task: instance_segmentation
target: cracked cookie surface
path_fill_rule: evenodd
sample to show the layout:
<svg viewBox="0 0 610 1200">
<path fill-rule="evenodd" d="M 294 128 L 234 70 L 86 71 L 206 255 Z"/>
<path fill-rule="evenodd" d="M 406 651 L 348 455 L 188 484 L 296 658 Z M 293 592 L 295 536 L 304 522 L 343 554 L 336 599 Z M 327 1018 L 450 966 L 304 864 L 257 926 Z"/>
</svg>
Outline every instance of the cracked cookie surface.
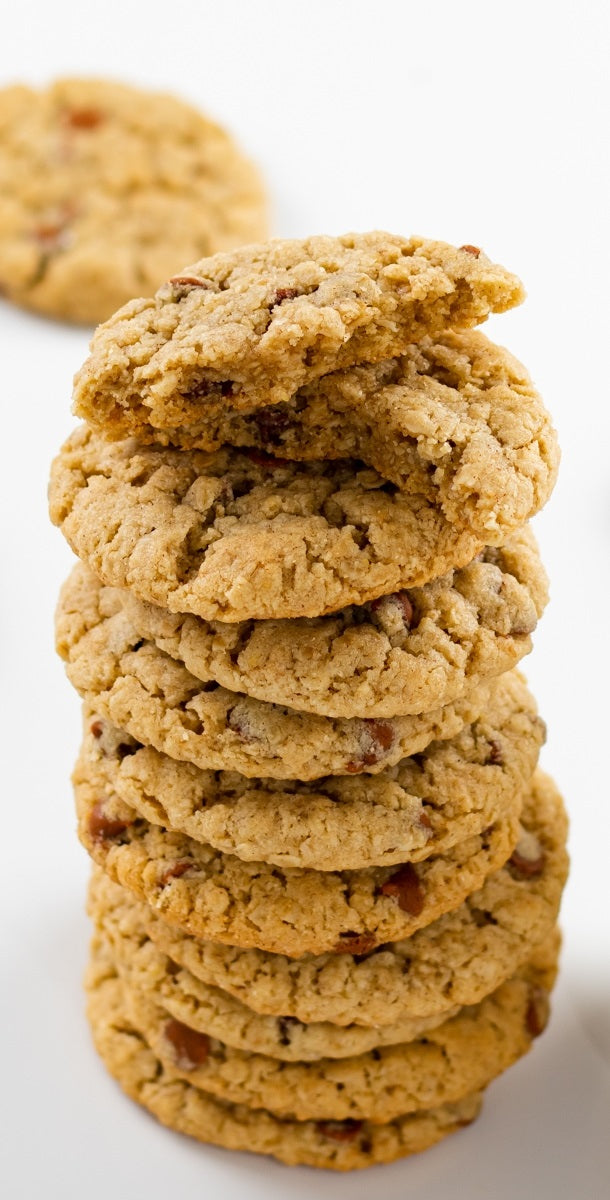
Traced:
<svg viewBox="0 0 610 1200">
<path fill-rule="evenodd" d="M 520 812 L 523 794 L 531 780 L 545 732 L 533 700 L 518 673 L 500 678 L 483 716 L 448 741 L 431 743 L 424 751 L 374 776 L 328 776 L 310 784 L 248 777 L 229 771 L 205 771 L 142 745 L 94 711 L 86 712 L 82 758 L 96 766 L 107 788 L 147 820 L 244 859 L 324 871 L 419 861 L 444 851 L 471 834 L 478 834 L 500 816 Z"/>
<path fill-rule="evenodd" d="M 309 780 L 328 774 L 375 773 L 423 749 L 434 739 L 445 740 L 479 717 L 498 681 L 482 682 L 450 704 L 426 713 L 385 720 L 319 717 L 231 692 L 213 682 L 203 683 L 154 644 L 141 639 L 121 606 L 121 593 L 101 586 L 93 574 L 79 563 L 62 591 L 57 612 L 57 649 L 66 662 L 69 679 L 91 707 L 136 738 L 173 757 L 205 769 L 237 771 L 244 775 Z"/>
<path fill-rule="evenodd" d="M 458 1014 L 410 1043 L 381 1047 L 370 1052 L 342 1059 L 322 1059 L 304 1063 L 283 1062 L 265 1055 L 244 1052 L 176 1023 L 149 994 L 123 986 L 127 1012 L 165 1066 L 221 1099 L 255 1108 L 264 1108 L 278 1116 L 301 1120 L 336 1120 L 369 1119 L 383 1123 L 410 1112 L 452 1102 L 483 1087 L 529 1050 L 533 1039 L 544 1031 L 548 1018 L 550 993 L 556 973 L 556 951 L 543 946 L 516 975 L 474 1007 L 459 1010 Z M 97 939 L 93 948 L 94 972 L 106 959 L 109 971 L 114 965 L 111 950 Z"/>
<path fill-rule="evenodd" d="M 91 354 L 75 380 L 75 411 L 99 428 L 120 437 L 124 428 L 137 435 L 148 426 L 164 429 L 197 423 L 200 414 L 229 407 L 236 411 L 285 402 L 302 386 L 328 373 L 361 362 L 372 363 L 402 353 L 406 346 L 447 328 L 468 328 L 519 303 L 525 296 L 519 280 L 474 247 L 457 249 L 443 242 L 375 232 L 298 240 L 274 240 L 205 259 L 186 268 L 149 299 L 133 301 L 113 316 L 91 341 Z"/>
<path fill-rule="evenodd" d="M 273 1156 L 283 1162 L 341 1170 L 360 1168 L 391 1161 L 425 1149 L 475 1119 L 481 1107 L 481 1094 L 467 1096 L 455 1103 L 401 1117 L 390 1123 L 378 1124 L 367 1122 L 302 1122 L 280 1119 L 263 1110 L 235 1105 L 215 1098 L 179 1076 L 156 1058 L 143 1033 L 128 1016 L 124 991 L 112 966 L 104 963 L 89 968 L 87 980 L 88 1016 L 95 1045 L 107 1068 L 128 1095 L 149 1110 L 164 1125 L 195 1138 L 233 1150 L 246 1150 Z"/>
<path fill-rule="evenodd" d="M 516 533 L 500 548 L 487 547 L 473 563 L 420 587 L 382 597 L 364 606 L 351 606 L 327 617 L 230 623 L 177 614 L 141 601 L 125 590 L 122 602 L 139 634 L 179 661 L 201 680 L 215 680 L 231 690 L 320 715 L 344 717 L 382 717 L 424 712 L 453 700 L 473 684 L 511 669 L 531 648 L 531 636 L 548 600 L 547 580 L 532 532 L 526 527 Z"/>
<path fill-rule="evenodd" d="M 350 461 L 293 463 L 227 448 L 213 453 L 141 446 L 132 440 L 110 443 L 82 425 L 71 435 L 53 464 L 50 485 L 50 514 L 76 553 L 106 584 L 129 588 L 138 597 L 177 612 L 189 612 L 209 620 L 236 621 L 259 618 L 315 616 L 425 582 L 474 559 L 485 542 L 470 532 L 457 530 L 425 496 L 404 494 L 372 470 Z"/>
<path fill-rule="evenodd" d="M 89 853 L 111 877 L 148 902 L 168 922 L 197 937 L 290 955 L 317 954 L 330 950 L 355 951 L 408 936 L 458 905 L 508 859 L 519 838 L 519 819 L 514 813 L 497 819 L 489 828 L 420 863 L 337 872 L 278 867 L 257 861 L 246 862 L 147 821 L 114 794 L 106 791 L 104 774 L 98 764 L 80 758 L 74 774 L 79 836 Z"/>
<path fill-rule="evenodd" d="M 131 921 L 126 922 L 124 908 L 117 920 L 117 910 L 92 911 L 98 932 L 94 935 L 93 947 L 108 955 L 130 991 L 143 992 L 154 1003 L 163 1007 L 172 1019 L 194 1031 L 219 1040 L 239 1050 L 266 1055 L 284 1062 L 314 1061 L 321 1058 L 342 1058 L 364 1053 L 377 1047 L 412 1041 L 456 1014 L 459 1007 L 453 1006 L 425 1017 L 406 1018 L 392 1025 L 373 1028 L 359 1026 L 341 1027 L 328 1022 L 304 1024 L 289 1017 L 271 1017 L 258 1014 L 219 989 L 204 984 L 184 969 L 180 969 L 160 951 L 146 935 L 134 905 Z"/>
<path fill-rule="evenodd" d="M 227 133 L 196 110 L 169 95 L 150 92 L 99 79 L 60 79 L 42 92 L 18 85 L 0 90 L 0 173 L 4 182 L 0 202 L 0 282 L 5 296 L 26 307 L 76 322 L 97 323 L 134 296 L 147 293 L 188 260 L 266 236 L 266 204 L 262 185 L 254 167 L 243 157 Z"/>
<path fill-rule="evenodd" d="M 327 1021 L 342 1025 L 388 1025 L 409 1017 L 427 1016 L 450 1004 L 469 1005 L 479 1001 L 518 969 L 536 945 L 548 937 L 557 917 L 568 865 L 565 843 L 568 824 L 561 799 L 550 777 L 538 772 L 524 806 L 521 835 L 529 843 L 530 863 L 525 872 L 510 861 L 493 873 L 458 907 L 401 941 L 372 948 L 370 938 L 349 950 L 349 942 L 340 947 L 345 952 L 290 958 L 284 955 L 226 946 L 189 936 L 164 921 L 155 910 L 112 881 L 98 866 L 93 868 L 90 909 L 95 913 L 108 909 L 116 910 L 118 921 L 132 922 L 134 906 L 147 935 L 168 958 L 204 983 L 223 990 L 253 1010 L 272 1016 L 288 1016 L 305 1023 Z"/>
<path fill-rule="evenodd" d="M 549 417 L 524 367 L 511 355 L 476 331 L 461 333 L 446 333 L 435 341 L 426 338 L 400 357 L 331 373 L 302 389 L 284 404 L 234 411 L 228 396 L 221 408 L 213 406 L 206 420 L 205 401 L 200 402 L 201 420 L 189 429 L 160 429 L 130 423 L 128 409 L 113 429 L 114 437 L 134 435 L 141 441 L 214 451 L 224 444 L 250 448 L 290 460 L 361 459 L 402 490 L 417 493 L 438 504 L 449 521 L 497 544 L 541 508 L 548 498 L 555 481 L 559 456 L 556 439 Z"/>
</svg>

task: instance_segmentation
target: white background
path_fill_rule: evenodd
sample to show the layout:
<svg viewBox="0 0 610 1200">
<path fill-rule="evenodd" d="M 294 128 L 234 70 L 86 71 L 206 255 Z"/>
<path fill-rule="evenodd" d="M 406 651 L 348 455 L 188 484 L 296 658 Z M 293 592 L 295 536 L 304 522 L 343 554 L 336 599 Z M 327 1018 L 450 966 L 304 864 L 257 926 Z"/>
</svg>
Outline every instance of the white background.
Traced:
<svg viewBox="0 0 610 1200">
<path fill-rule="evenodd" d="M 225 122 L 265 170 L 275 203 L 274 231 L 282 236 L 379 228 L 477 244 L 523 277 L 530 297 L 520 310 L 489 322 L 488 332 L 525 360 L 554 414 L 564 452 L 560 483 L 536 527 L 552 582 L 552 604 L 538 632 L 528 671 L 550 731 L 544 761 L 563 786 L 571 812 L 573 868 L 564 906 L 565 954 L 552 1028 L 530 1057 L 492 1087 L 481 1122 L 426 1156 L 345 1179 L 204 1148 L 164 1131 L 122 1097 L 93 1055 L 82 1013 L 80 978 L 86 956 L 87 924 L 82 911 L 88 862 L 76 841 L 68 776 L 77 745 L 80 709 L 52 652 L 52 609 L 70 554 L 46 518 L 45 492 L 49 461 L 70 427 L 71 376 L 86 354 L 87 333 L 1 306 L 2 402 L 0 653 L 3 746 L 2 937 L 2 1129 L 9 1200 L 93 1200 L 110 1195 L 134 1200 L 219 1194 L 224 1200 L 329 1197 L 445 1197 L 602 1198 L 610 1185 L 608 1123 L 610 1084 L 608 885 L 610 867 L 608 678 L 610 625 L 608 319 L 608 88 L 610 38 L 604 2 L 421 3 L 348 0 L 136 3 L 20 2 L 4 6 L 0 55 L 0 85 L 20 79 L 41 83 L 60 73 L 99 73 L 177 92 Z"/>
</svg>

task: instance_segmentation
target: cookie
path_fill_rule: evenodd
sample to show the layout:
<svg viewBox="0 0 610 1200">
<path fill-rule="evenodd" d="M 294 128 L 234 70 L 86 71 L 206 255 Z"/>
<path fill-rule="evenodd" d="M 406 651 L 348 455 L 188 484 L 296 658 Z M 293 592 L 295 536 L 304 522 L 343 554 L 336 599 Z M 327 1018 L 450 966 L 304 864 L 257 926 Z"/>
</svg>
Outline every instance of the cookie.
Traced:
<svg viewBox="0 0 610 1200">
<path fill-rule="evenodd" d="M 520 813 L 523 794 L 534 771 L 545 729 L 523 680 L 515 673 L 501 678 L 483 716 L 448 741 L 431 743 L 424 751 L 375 776 L 329 776 L 312 784 L 245 777 L 233 771 L 207 772 L 141 745 L 95 712 L 86 714 L 82 756 L 97 765 L 104 778 L 104 790 L 113 792 L 143 818 L 248 861 L 260 860 L 280 866 L 335 870 L 420 861 L 482 831 L 501 815 Z"/>
<path fill-rule="evenodd" d="M 457 906 L 508 858 L 519 838 L 519 821 L 513 813 L 497 819 L 489 828 L 418 864 L 405 863 L 397 867 L 373 867 L 357 871 L 325 872 L 277 867 L 258 861 L 246 862 L 147 821 L 105 788 L 104 774 L 98 764 L 80 758 L 75 769 L 74 780 L 80 838 L 91 856 L 112 877 L 147 902 L 168 922 L 197 937 L 294 956 L 335 950 L 360 953 L 382 943 L 405 937 Z"/>
<path fill-rule="evenodd" d="M 351 606 L 329 617 L 230 623 L 177 614 L 141 601 L 125 590 L 123 603 L 138 634 L 184 664 L 201 681 L 213 680 L 234 691 L 308 712 L 335 717 L 384 717 L 424 712 L 454 700 L 471 686 L 511 669 L 531 648 L 531 636 L 548 600 L 547 580 L 532 532 L 524 527 L 499 548 L 487 547 L 473 563 L 418 588 L 383 597 L 364 606 Z"/>
<path fill-rule="evenodd" d="M 263 1108 L 283 1118 L 302 1120 L 368 1120 L 386 1123 L 406 1113 L 457 1101 L 465 1095 L 482 1088 L 529 1050 L 533 1038 L 544 1031 L 549 1014 L 549 993 L 554 981 L 556 965 L 546 966 L 548 955 L 543 948 L 543 966 L 539 970 L 535 955 L 530 963 L 477 1006 L 460 1010 L 458 1014 L 425 1034 L 423 1038 L 344 1059 L 322 1059 L 304 1063 L 283 1062 L 265 1055 L 242 1052 L 176 1021 L 148 993 L 132 990 L 123 983 L 127 1015 L 142 1033 L 162 1064 L 220 1099 L 254 1108 Z M 107 946 L 95 942 L 91 952 L 95 966 L 107 959 L 109 968 L 114 964 Z"/>
<path fill-rule="evenodd" d="M 114 437 L 136 435 L 138 440 L 213 451 L 225 444 L 251 448 L 290 460 L 361 459 L 401 489 L 422 495 L 439 506 L 449 521 L 497 544 L 533 515 L 548 499 L 556 478 L 559 454 L 551 421 L 523 365 L 478 332 L 467 331 L 424 340 L 399 357 L 330 373 L 301 389 L 285 403 L 262 406 L 258 396 L 251 407 L 234 409 L 229 396 L 220 408 L 203 400 L 184 414 L 195 423 L 185 427 L 159 429 L 134 416 L 131 409 L 122 410 L 113 430 Z M 156 414 L 160 423 L 176 419 L 170 403 L 168 416 L 164 407 Z"/>
<path fill-rule="evenodd" d="M 78 556 L 90 566 L 105 584 L 130 588 L 138 597 L 177 612 L 192 613 L 207 619 L 233 622 L 250 619 L 316 616 L 426 582 L 472 560 L 483 547 L 483 540 L 469 532 L 455 529 L 427 497 L 403 493 L 372 470 L 347 460 L 296 464 L 228 448 L 211 454 L 141 446 L 132 440 L 110 443 L 82 426 L 71 435 L 53 464 L 50 485 L 50 514 Z"/>
<path fill-rule="evenodd" d="M 164 1125 L 200 1140 L 235 1150 L 247 1150 L 272 1156 L 289 1165 L 301 1164 L 338 1170 L 348 1170 L 391 1161 L 425 1149 L 477 1118 L 481 1105 L 481 1094 L 467 1096 L 455 1103 L 401 1117 L 385 1125 L 353 1121 L 300 1122 L 280 1119 L 263 1110 L 234 1105 L 217 1099 L 193 1085 L 162 1064 L 128 1014 L 122 985 L 111 967 L 104 964 L 87 972 L 88 1016 L 96 1047 L 107 1068 L 128 1095 L 149 1110 Z"/>
<path fill-rule="evenodd" d="M 383 720 L 337 719 L 307 714 L 231 692 L 213 682 L 203 683 L 153 644 L 142 640 L 121 608 L 121 593 L 103 587 L 89 571 L 79 564 L 63 589 L 58 607 L 57 648 L 67 660 L 67 675 L 92 708 L 141 741 L 173 757 L 205 769 L 237 771 L 246 776 L 309 780 L 331 773 L 375 773 L 426 747 L 434 739 L 446 739 L 477 717 L 485 707 L 497 681 L 483 682 L 449 705 L 424 714 Z"/>
<path fill-rule="evenodd" d="M 22 85 L 0 90 L 0 173 L 3 183 L 0 205 L 0 282 L 3 294 L 23 306 L 76 322 L 97 323 L 134 296 L 148 293 L 186 261 L 266 236 L 266 201 L 258 174 L 224 130 L 176 98 L 98 79 L 61 79 L 41 92 Z"/>
<path fill-rule="evenodd" d="M 203 414 L 222 409 L 244 411 L 285 402 L 302 386 L 332 371 L 363 362 L 373 363 L 402 353 L 409 344 L 449 328 L 470 327 L 519 303 L 525 294 L 519 281 L 473 246 L 456 249 L 444 243 L 375 232 L 298 240 L 275 240 L 202 260 L 179 272 L 150 299 L 134 301 L 119 312 L 93 337 L 90 356 L 75 380 L 75 411 L 97 428 L 115 436 L 198 425 Z"/>
<path fill-rule="evenodd" d="M 242 1051 L 263 1054 L 284 1062 L 314 1061 L 321 1058 L 342 1058 L 365 1053 L 377 1047 L 412 1041 L 459 1012 L 457 1005 L 425 1017 L 407 1018 L 388 1026 L 368 1028 L 361 1026 L 342 1027 L 328 1023 L 304 1024 L 288 1017 L 261 1016 L 219 989 L 204 984 L 186 970 L 178 968 L 147 936 L 137 916 L 138 905 L 133 905 L 130 922 L 116 919 L 116 910 L 106 908 L 93 913 L 99 932 L 94 936 L 93 951 L 100 950 L 110 956 L 119 975 L 129 990 L 143 992 L 179 1023 Z"/>
<path fill-rule="evenodd" d="M 538 771 L 522 816 L 522 828 L 528 836 L 520 849 L 531 854 L 529 864 L 521 854 L 488 877 L 482 886 L 455 909 L 402 941 L 367 950 L 366 939 L 349 954 L 349 945 L 338 947 L 345 952 L 295 958 L 226 946 L 185 935 L 94 867 L 91 889 L 91 911 L 113 910 L 122 924 L 133 921 L 133 907 L 148 936 L 169 959 L 205 984 L 222 989 L 244 1005 L 264 1015 L 290 1017 L 303 1023 L 328 1022 L 343 1025 L 390 1025 L 409 1017 L 427 1016 L 451 1004 L 468 1005 L 477 1003 L 518 969 L 538 944 L 548 937 L 557 917 L 568 865 L 565 847 L 566 818 L 561 799 L 551 779 Z"/>
</svg>

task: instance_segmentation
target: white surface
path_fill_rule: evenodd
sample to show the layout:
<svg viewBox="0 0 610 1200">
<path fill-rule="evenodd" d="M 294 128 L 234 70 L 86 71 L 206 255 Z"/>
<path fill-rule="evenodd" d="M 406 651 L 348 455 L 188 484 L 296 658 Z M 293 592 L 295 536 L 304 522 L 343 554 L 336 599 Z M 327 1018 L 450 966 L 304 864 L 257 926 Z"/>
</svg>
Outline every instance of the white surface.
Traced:
<svg viewBox="0 0 610 1200">
<path fill-rule="evenodd" d="M 608 706 L 610 596 L 607 343 L 608 213 L 608 19 L 602 2 L 401 4 L 313 0 L 301 5 L 274 2 L 137 4 L 25 3 L 4 9 L 0 85 L 18 78 L 41 81 L 62 72 L 102 73 L 180 92 L 223 120 L 264 167 L 276 200 L 275 232 L 290 235 L 382 227 L 478 244 L 524 277 L 530 296 L 524 308 L 489 323 L 488 330 L 527 363 L 556 417 L 564 453 L 560 483 L 537 528 L 553 587 L 553 602 L 538 632 L 528 671 L 550 731 L 544 760 L 564 788 L 572 816 L 572 874 L 562 914 L 567 943 L 552 1027 L 530 1057 L 492 1087 L 481 1121 L 430 1154 L 382 1170 L 341 1178 L 203 1148 L 164 1131 L 125 1100 L 94 1058 L 84 1022 L 79 980 L 86 956 L 87 927 L 82 910 L 88 863 L 75 841 L 68 775 L 78 742 L 79 707 L 52 652 L 52 609 L 71 556 L 46 519 L 45 490 L 49 461 L 70 426 L 70 377 L 85 355 L 87 334 L 2 307 L 2 579 L 0 621 L 3 721 L 2 1003 L 5 1194 L 11 1200 L 98 1200 L 109 1195 L 133 1200 L 217 1194 L 228 1200 L 316 1196 L 358 1199 L 379 1188 L 385 1200 L 407 1195 L 442 1200 L 449 1196 L 596 1200 L 610 1189 L 608 1118 L 610 1112 Z"/>
</svg>

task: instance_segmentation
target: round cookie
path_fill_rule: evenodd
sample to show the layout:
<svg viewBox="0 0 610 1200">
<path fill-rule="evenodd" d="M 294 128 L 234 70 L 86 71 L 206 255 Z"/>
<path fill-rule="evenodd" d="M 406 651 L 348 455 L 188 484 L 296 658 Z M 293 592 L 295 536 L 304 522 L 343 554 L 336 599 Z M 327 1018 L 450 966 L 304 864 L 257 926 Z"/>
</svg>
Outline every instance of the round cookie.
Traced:
<svg viewBox="0 0 610 1200">
<path fill-rule="evenodd" d="M 556 436 L 548 415 L 524 367 L 506 351 L 475 331 L 458 333 L 447 332 L 436 340 L 427 338 L 398 357 L 329 373 L 299 391 L 284 403 L 262 406 L 259 396 L 244 409 L 241 399 L 234 408 L 229 394 L 220 408 L 202 399 L 189 407 L 183 396 L 188 426 L 160 430 L 122 409 L 112 428 L 113 437 L 135 435 L 138 440 L 212 451 L 224 445 L 251 448 L 291 460 L 361 459 L 403 490 L 422 495 L 439 506 L 450 522 L 497 544 L 544 506 L 555 482 L 559 457 Z M 177 419 L 173 405 L 168 418 L 161 408 L 156 415 L 161 423 Z"/>
<path fill-rule="evenodd" d="M 66 660 L 69 679 L 91 707 L 141 741 L 173 757 L 205 769 L 237 771 L 246 776 L 309 780 L 328 774 L 377 772 L 421 750 L 434 739 L 444 740 L 475 719 L 485 707 L 497 681 L 483 682 L 451 704 L 424 714 L 383 720 L 337 719 L 306 714 L 228 691 L 213 682 L 203 683 L 153 644 L 142 640 L 121 608 L 121 592 L 103 587 L 87 569 L 78 564 L 60 595 L 57 622 L 57 649 Z"/>
<path fill-rule="evenodd" d="M 105 791 L 113 792 L 142 817 L 247 861 L 260 860 L 280 866 L 325 870 L 350 869 L 420 860 L 445 851 L 468 836 L 480 833 L 501 815 L 520 813 L 523 794 L 532 777 L 545 732 L 532 697 L 516 672 L 500 678 L 484 715 L 448 741 L 433 741 L 424 751 L 375 776 L 329 776 L 310 784 L 247 777 L 231 771 L 204 771 L 143 746 L 94 712 L 86 714 L 82 757 L 102 772 Z"/>
<path fill-rule="evenodd" d="M 392 1025 L 373 1028 L 358 1026 L 343 1027 L 327 1023 L 303 1024 L 291 1018 L 262 1016 L 220 990 L 203 984 L 186 970 L 178 968 L 147 937 L 134 905 L 131 921 L 117 920 L 116 910 L 109 908 L 92 913 L 99 930 L 93 938 L 92 953 L 107 953 L 129 991 L 143 992 L 179 1023 L 242 1051 L 263 1054 L 286 1062 L 313 1061 L 322 1058 L 341 1058 L 361 1054 L 380 1046 L 407 1042 L 419 1037 L 459 1012 L 457 1005 L 426 1017 L 406 1018 Z"/>
<path fill-rule="evenodd" d="M 229 448 L 211 453 L 142 446 L 132 440 L 110 443 L 84 426 L 76 429 L 52 465 L 49 495 L 51 520 L 60 527 L 75 553 L 108 585 L 130 588 L 139 598 L 170 609 L 219 621 L 315 616 L 424 583 L 472 560 L 483 547 L 485 539 L 451 525 L 438 507 L 424 496 L 403 493 L 372 470 L 351 461 L 296 463 Z"/>
<path fill-rule="evenodd" d="M 88 1016 L 95 1045 L 107 1068 L 128 1095 L 149 1110 L 164 1125 L 200 1140 L 235 1150 L 245 1150 L 270 1155 L 289 1165 L 301 1164 L 338 1170 L 360 1168 L 391 1161 L 425 1149 L 475 1119 L 481 1107 L 481 1094 L 467 1096 L 455 1103 L 401 1117 L 384 1125 L 356 1121 L 304 1122 L 282 1120 L 261 1109 L 255 1110 L 218 1100 L 180 1077 L 157 1059 L 142 1033 L 128 1016 L 122 985 L 111 967 L 106 963 L 88 969 Z"/>
<path fill-rule="evenodd" d="M 357 871 L 319 872 L 244 861 L 148 822 L 105 789 L 104 776 L 96 764 L 79 759 L 74 775 L 80 837 L 89 853 L 111 877 L 149 903 L 168 922 L 197 937 L 290 955 L 317 954 L 337 948 L 358 953 L 381 943 L 405 937 L 454 908 L 481 885 L 486 877 L 507 860 L 519 837 L 519 821 L 515 813 L 500 818 L 480 834 L 469 837 L 444 853 L 417 864 L 405 863 L 398 867 L 374 867 Z"/>
<path fill-rule="evenodd" d="M 487 547 L 473 563 L 420 587 L 383 597 L 364 606 L 352 606 L 327 617 L 228 623 L 173 613 L 140 600 L 125 590 L 123 603 L 138 634 L 181 662 L 202 681 L 214 680 L 233 691 L 320 715 L 339 717 L 387 717 L 424 712 L 450 702 L 480 681 L 511 669 L 531 648 L 531 636 L 548 600 L 547 580 L 531 530 L 520 529 L 500 548 Z"/>
<path fill-rule="evenodd" d="M 332 371 L 362 362 L 373 363 L 401 353 L 409 344 L 441 330 L 474 326 L 493 312 L 506 311 L 524 298 L 521 282 L 474 247 L 455 248 L 444 243 L 374 232 L 297 240 L 274 240 L 197 262 L 161 288 L 152 299 L 134 301 L 119 312 L 93 337 L 91 354 L 75 380 L 75 411 L 97 428 L 114 437 L 197 425 L 205 414 L 222 409 L 246 411 L 287 401 L 300 387 Z"/>
<path fill-rule="evenodd" d="M 134 296 L 147 293 L 188 260 L 266 236 L 265 198 L 260 178 L 225 131 L 191 107 L 168 94 L 149 92 L 101 79 L 61 79 L 41 92 L 22 85 L 0 90 L 0 173 L 3 183 L 0 205 L 0 283 L 3 294 L 29 308 L 77 322 L 98 323 Z"/>
<path fill-rule="evenodd" d="M 364 940 L 359 951 L 293 958 L 253 949 L 243 950 L 187 936 L 94 867 L 91 886 L 91 907 L 94 914 L 110 906 L 122 922 L 132 922 L 134 905 L 147 934 L 169 959 L 204 983 L 219 988 L 261 1014 L 293 1018 L 303 1023 L 328 1022 L 343 1025 L 390 1025 L 408 1017 L 427 1016 L 451 1004 L 468 1005 L 477 1003 L 518 969 L 538 944 L 548 937 L 556 920 L 569 864 L 565 848 L 567 822 L 561 799 L 551 779 L 538 771 L 521 819 L 532 857 L 528 865 L 518 858 L 489 876 L 481 887 L 456 908 L 402 941 L 368 950 Z"/>
<path fill-rule="evenodd" d="M 327 1120 L 366 1119 L 384 1123 L 406 1113 L 457 1101 L 463 1096 L 483 1087 L 529 1050 L 533 1038 L 543 1032 L 548 1019 L 550 990 L 556 973 L 556 961 L 548 962 L 549 952 L 542 947 L 542 966 L 534 959 L 477 1006 L 462 1011 L 413 1042 L 383 1047 L 349 1058 L 293 1063 L 235 1049 L 177 1022 L 146 993 L 125 988 L 126 1011 L 162 1063 L 203 1090 L 230 1102 L 267 1110 L 282 1118 Z M 103 958 L 108 948 L 97 945 L 92 952 L 94 962 Z"/>
</svg>

